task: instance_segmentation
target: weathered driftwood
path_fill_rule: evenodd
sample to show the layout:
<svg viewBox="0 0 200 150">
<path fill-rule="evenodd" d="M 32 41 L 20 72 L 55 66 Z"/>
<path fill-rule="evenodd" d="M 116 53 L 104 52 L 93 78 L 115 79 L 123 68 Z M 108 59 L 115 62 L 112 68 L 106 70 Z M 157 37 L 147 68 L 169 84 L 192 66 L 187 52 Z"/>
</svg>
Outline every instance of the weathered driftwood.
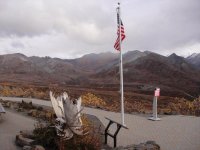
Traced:
<svg viewBox="0 0 200 150">
<path fill-rule="evenodd" d="M 72 138 L 74 134 L 81 135 L 83 135 L 83 130 L 81 116 L 81 110 L 82 112 L 81 103 L 81 97 L 76 100 L 72 101 L 69 97 L 67 93 L 65 92 L 61 95 L 57 97 L 54 97 L 53 93 L 50 90 L 50 97 L 52 104 L 54 110 L 57 117 L 56 122 L 55 120 L 56 124 L 55 126 L 57 133 L 57 135 L 62 137 L 66 139 L 68 139 Z"/>
</svg>

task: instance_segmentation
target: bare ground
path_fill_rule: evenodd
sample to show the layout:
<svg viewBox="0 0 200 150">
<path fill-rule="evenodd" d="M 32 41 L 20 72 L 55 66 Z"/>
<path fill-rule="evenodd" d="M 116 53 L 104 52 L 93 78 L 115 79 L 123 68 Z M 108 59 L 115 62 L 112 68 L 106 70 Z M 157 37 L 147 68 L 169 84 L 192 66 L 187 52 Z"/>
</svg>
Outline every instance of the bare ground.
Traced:
<svg viewBox="0 0 200 150">
<path fill-rule="evenodd" d="M 34 127 L 35 120 L 32 119 L 28 117 L 15 113 L 11 111 L 6 111 L 6 114 L 1 115 L 0 118 L 0 149 L 3 150 L 21 150 L 21 148 L 17 147 L 15 144 L 15 138 L 16 134 L 18 134 L 20 130 L 26 130 L 33 129 Z"/>
<path fill-rule="evenodd" d="M 194 150 L 200 150 L 200 145 L 199 141 L 200 137 L 200 117 L 188 116 L 176 115 L 166 116 L 162 116 L 162 121 L 151 121 L 147 119 L 148 116 L 125 114 L 125 122 L 129 130 L 122 129 L 119 133 L 118 140 L 118 145 L 124 145 L 122 146 L 133 144 L 138 144 L 142 142 L 146 142 L 148 140 L 154 140 L 160 145 L 162 150 L 189 150 L 187 149 Z M 6 145 L 9 146 L 9 142 L 14 140 L 13 136 L 21 129 L 32 128 L 34 121 L 31 119 L 8 112 L 7 115 L 8 121 L 2 122 L 0 124 L 0 133 L 4 133 L 0 135 L 0 145 L 7 143 Z M 101 110 L 89 108 L 84 108 L 84 113 L 91 114 L 97 116 L 101 120 L 104 125 L 107 125 L 108 121 L 104 117 L 108 117 L 119 122 L 120 122 L 120 117 L 122 116 L 118 113 Z M 33 103 L 42 105 L 47 106 L 51 106 L 50 101 L 45 101 L 41 100 L 31 99 Z M 15 101 L 22 99 L 18 98 L 1 98 L 3 99 L 7 99 Z M 109 144 L 113 146 L 112 140 L 109 140 Z M 15 120 L 11 119 L 15 117 Z M 3 137 L 7 137 L 5 140 Z M 3 144 L 1 139 L 3 139 Z"/>
</svg>

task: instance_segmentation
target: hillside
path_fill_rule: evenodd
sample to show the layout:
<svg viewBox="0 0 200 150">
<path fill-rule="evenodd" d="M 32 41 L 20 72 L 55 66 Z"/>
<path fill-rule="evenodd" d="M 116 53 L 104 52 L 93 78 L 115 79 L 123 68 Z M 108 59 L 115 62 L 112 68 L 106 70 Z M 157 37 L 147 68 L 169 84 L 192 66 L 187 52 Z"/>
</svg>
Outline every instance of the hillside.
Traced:
<svg viewBox="0 0 200 150">
<path fill-rule="evenodd" d="M 200 72 L 193 65 L 188 63 L 185 59 L 174 54 L 173 54 L 168 57 L 163 56 L 153 53 L 143 52 L 147 54 L 124 64 L 124 81 L 127 86 L 128 90 L 133 91 L 137 91 L 144 93 L 150 93 L 157 86 L 162 88 L 162 94 L 166 95 L 181 96 L 185 95 L 186 96 L 193 95 L 197 96 L 200 91 L 200 79 L 196 77 L 200 76 Z M 99 73 L 93 76 L 97 81 L 101 83 L 118 84 L 119 82 L 119 70 L 118 66 L 113 66 L 108 70 L 99 72 Z"/>
<path fill-rule="evenodd" d="M 111 91 L 115 91 L 119 89 L 119 55 L 112 53 L 89 54 L 80 58 L 72 59 L 64 59 L 45 57 L 28 57 L 22 54 L 14 54 L 0 55 L 0 83 L 6 83 L 4 82 L 30 85 L 47 86 L 56 84 L 64 87 L 71 86 L 92 88 L 95 89 L 104 87 L 105 90 Z M 137 51 L 129 51 L 123 55 L 125 92 L 134 92 L 144 94 L 151 94 L 155 87 L 158 86 L 162 89 L 162 94 L 168 96 L 181 96 L 185 97 L 197 96 L 200 92 L 200 72 L 197 67 L 198 61 L 190 61 L 199 56 L 195 54 L 195 57 L 185 58 L 173 54 L 167 57 L 147 51 L 143 52 Z"/>
<path fill-rule="evenodd" d="M 57 84 L 62 84 L 69 83 L 74 81 L 74 79 L 78 78 L 83 75 L 88 74 L 79 67 L 77 67 L 70 63 L 64 60 L 56 58 L 44 57 L 28 57 L 24 55 L 20 54 L 9 54 L 7 55 L 1 55 L 0 58 L 0 81 L 3 82 L 7 82 L 26 83 L 43 85 L 54 84 L 59 83 Z"/>
<path fill-rule="evenodd" d="M 200 69 L 200 53 L 193 53 L 193 54 L 187 57 L 186 59 L 187 61 L 195 66 Z"/>
</svg>

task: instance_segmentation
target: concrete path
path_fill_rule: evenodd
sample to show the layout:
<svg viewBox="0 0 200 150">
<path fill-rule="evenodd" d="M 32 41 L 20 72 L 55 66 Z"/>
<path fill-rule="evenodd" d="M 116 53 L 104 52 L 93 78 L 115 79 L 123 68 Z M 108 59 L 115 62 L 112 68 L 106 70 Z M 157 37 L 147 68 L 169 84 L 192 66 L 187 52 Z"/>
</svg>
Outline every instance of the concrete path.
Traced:
<svg viewBox="0 0 200 150">
<path fill-rule="evenodd" d="M 6 110 L 6 114 L 2 114 L 0 117 L 0 150 L 21 150 L 21 148 L 17 147 L 15 144 L 15 138 L 16 134 L 18 134 L 20 130 L 26 130 L 33 129 L 35 121 L 32 119 L 28 117 L 17 114 L 13 112 L 9 111 Z"/>
<path fill-rule="evenodd" d="M 200 117 L 186 116 L 164 116 L 161 121 L 151 121 L 146 118 L 148 117 L 126 114 L 125 115 L 125 121 L 126 125 L 129 129 L 128 130 L 124 129 L 123 129 L 119 132 L 118 145 L 123 145 L 138 144 L 142 142 L 145 142 L 149 140 L 153 140 L 157 142 L 161 147 L 162 150 L 200 150 Z M 120 117 L 122 116 L 118 113 L 110 112 L 99 110 L 88 108 L 86 108 L 85 111 L 86 113 L 96 115 L 102 121 L 105 126 L 109 122 L 103 117 L 105 116 L 120 122 Z M 113 145 L 114 144 L 110 141 L 109 140 L 109 144 Z"/>
<path fill-rule="evenodd" d="M 123 129 L 119 132 L 118 142 L 118 146 L 121 145 L 138 144 L 142 142 L 146 142 L 148 140 L 154 140 L 160 145 L 162 150 L 200 150 L 200 117 L 188 116 L 174 115 L 176 116 L 163 116 L 161 121 L 151 121 L 147 119 L 147 116 L 133 115 L 129 114 L 125 114 L 125 122 L 129 130 Z M 84 113 L 91 114 L 97 116 L 102 122 L 106 126 L 108 122 L 105 118 L 106 117 L 120 122 L 120 117 L 121 117 L 120 113 L 117 113 L 101 110 L 89 108 L 84 108 Z M 36 104 L 47 106 L 51 106 L 51 101 L 46 101 L 34 99 L 23 99 L 26 100 L 31 101 Z M 22 98 L 2 98 L 2 99 L 6 100 L 21 101 Z M 109 143 L 112 147 L 113 143 L 110 137 Z"/>
</svg>

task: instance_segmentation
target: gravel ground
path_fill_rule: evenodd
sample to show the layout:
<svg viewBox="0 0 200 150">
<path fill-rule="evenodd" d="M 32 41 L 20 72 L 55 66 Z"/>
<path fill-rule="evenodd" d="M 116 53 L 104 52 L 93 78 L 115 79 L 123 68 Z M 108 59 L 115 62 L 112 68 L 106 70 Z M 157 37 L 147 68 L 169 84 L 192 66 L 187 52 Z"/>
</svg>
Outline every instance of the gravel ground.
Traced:
<svg viewBox="0 0 200 150">
<path fill-rule="evenodd" d="M 125 124 L 130 129 L 121 129 L 118 136 L 118 146 L 121 145 L 126 146 L 124 145 L 137 144 L 150 140 L 154 140 L 158 144 L 160 145 L 162 150 L 200 150 L 200 117 L 188 116 L 176 115 L 166 116 L 162 116 L 161 121 L 151 121 L 146 118 L 149 116 L 141 115 L 137 115 L 125 114 Z M 120 113 L 111 112 L 107 111 L 90 108 L 84 108 L 84 113 L 91 114 L 97 116 L 106 127 L 108 121 L 104 118 L 107 117 L 120 122 L 120 117 L 121 117 Z M 51 106 L 51 102 L 47 101 L 33 99 L 22 99 L 28 100 L 33 102 L 33 103 L 42 105 L 47 106 Z M 1 98 L 16 101 L 21 101 L 22 98 Z M 23 125 L 20 129 L 25 128 L 31 126 L 27 123 Z M 109 138 L 109 145 L 113 145 L 111 138 Z M 15 125 L 8 122 L 10 128 Z M 110 132 L 111 132 L 115 129 L 114 125 Z M 2 130 L 0 123 L 0 131 Z M 0 141 L 2 138 L 0 133 L 0 135 Z M 21 123 L 23 121 L 17 121 Z M 31 120 L 29 123 L 31 124 Z M 8 132 L 4 132 L 4 134 L 6 133 Z"/>
</svg>

